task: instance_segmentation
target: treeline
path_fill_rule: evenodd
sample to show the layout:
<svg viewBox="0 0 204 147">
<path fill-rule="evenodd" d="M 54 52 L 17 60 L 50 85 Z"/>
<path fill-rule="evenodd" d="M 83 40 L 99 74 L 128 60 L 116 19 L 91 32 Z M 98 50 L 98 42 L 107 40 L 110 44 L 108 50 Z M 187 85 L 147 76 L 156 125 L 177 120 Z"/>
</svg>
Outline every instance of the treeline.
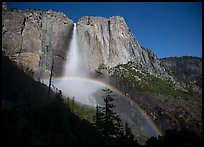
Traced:
<svg viewBox="0 0 204 147">
<path fill-rule="evenodd" d="M 42 144 L 63 145 L 74 144 L 78 145 L 87 144 L 100 144 L 112 145 L 116 144 L 133 145 L 139 145 L 135 139 L 130 129 L 127 124 L 123 124 L 118 115 L 112 110 L 115 106 L 111 103 L 114 101 L 114 97 L 112 93 L 109 89 L 103 89 L 106 94 L 104 98 L 105 106 L 96 106 L 96 120 L 95 124 L 91 123 L 87 120 L 81 119 L 73 113 L 65 102 L 60 91 L 55 92 L 51 91 L 49 101 L 47 98 L 48 89 L 46 85 L 36 82 L 32 77 L 25 74 L 23 70 L 19 68 L 6 57 L 2 55 L 2 93 L 1 91 L 2 99 L 2 144 L 5 145 L 14 144 L 19 145 Z M 162 142 L 162 144 L 169 143 L 164 141 L 169 139 L 165 136 L 160 139 L 150 138 L 147 142 L 147 144 L 158 144 L 158 142 Z"/>
<path fill-rule="evenodd" d="M 186 128 L 183 128 L 179 131 L 175 129 L 170 129 L 165 131 L 165 135 L 163 136 L 159 136 L 158 138 L 154 137 L 149 138 L 146 142 L 147 145 L 202 145 L 202 136 L 198 136 L 195 132 L 191 130 Z"/>
<path fill-rule="evenodd" d="M 48 90 L 47 86 L 38 82 L 34 81 L 31 77 L 24 73 L 23 69 L 20 69 L 6 57 L 2 55 L 2 93 L 1 91 L 2 99 L 2 144 L 15 144 L 19 145 L 38 144 L 102 144 L 104 143 L 103 139 L 100 134 L 94 126 L 89 122 L 85 120 L 82 120 L 71 111 L 63 101 L 62 96 L 60 92 L 56 92 L 51 91 L 49 100 L 47 100 L 47 96 Z"/>
<path fill-rule="evenodd" d="M 55 145 L 75 144 L 138 144 L 134 140 L 132 133 L 128 126 L 122 126 L 119 116 L 112 112 L 113 105 L 109 103 L 112 101 L 111 95 L 107 94 L 105 100 L 107 105 L 103 108 L 99 108 L 96 115 L 98 124 L 95 125 L 86 120 L 80 118 L 68 107 L 67 103 L 74 103 L 73 99 L 65 103 L 61 91 L 54 92 L 51 89 L 49 101 L 47 96 L 48 92 L 48 87 L 40 82 L 36 82 L 28 73 L 26 74 L 24 70 L 16 66 L 16 64 L 11 62 L 8 57 L 4 56 L 2 58 L 2 103 L 2 144 L 15 144 L 19 145 L 40 144 L 57 144 Z M 104 128 L 103 123 L 106 127 Z"/>
</svg>

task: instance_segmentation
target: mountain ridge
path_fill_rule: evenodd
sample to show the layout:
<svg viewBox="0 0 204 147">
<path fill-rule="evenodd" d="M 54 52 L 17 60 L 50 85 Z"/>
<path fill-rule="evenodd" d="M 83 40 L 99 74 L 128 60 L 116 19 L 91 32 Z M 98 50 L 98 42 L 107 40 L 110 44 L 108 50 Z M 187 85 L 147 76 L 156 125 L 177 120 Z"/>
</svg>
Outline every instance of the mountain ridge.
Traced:
<svg viewBox="0 0 204 147">
<path fill-rule="evenodd" d="M 102 76 L 110 77 L 112 83 L 110 84 L 120 89 L 137 101 L 141 106 L 153 119 L 157 119 L 163 123 L 164 128 L 179 126 L 185 125 L 198 130 L 202 127 L 201 111 L 202 107 L 201 100 L 201 96 L 194 92 L 199 92 L 199 88 L 195 87 L 190 81 L 183 82 L 187 78 L 178 77 L 172 73 L 179 70 L 181 66 L 170 66 L 178 61 L 168 61 L 168 59 L 159 59 L 156 54 L 147 48 L 140 46 L 122 16 L 114 16 L 109 18 L 90 16 L 83 16 L 77 23 L 77 28 L 81 49 L 87 52 L 89 68 L 93 74 L 101 73 Z M 69 43 L 73 29 L 73 21 L 60 12 L 55 12 L 51 10 L 45 12 L 33 10 L 9 10 L 3 7 L 2 20 L 2 52 L 26 71 L 31 71 L 36 81 L 50 74 L 52 60 L 54 59 L 54 77 L 60 77 L 63 71 L 63 66 L 66 59 L 66 55 L 69 50 Z M 188 74 L 189 78 L 197 72 L 196 80 L 202 91 L 202 60 L 197 64 L 189 64 L 199 68 Z M 183 66 L 184 70 L 179 73 L 181 74 L 187 69 Z M 193 86 L 187 86 L 191 84 Z"/>
<path fill-rule="evenodd" d="M 165 67 L 170 73 L 177 81 L 181 81 L 186 89 L 192 90 L 199 93 L 200 94 L 202 94 L 202 58 L 200 57 L 186 56 L 182 56 L 180 57 L 174 57 L 164 58 L 160 59 L 164 65 Z"/>
<path fill-rule="evenodd" d="M 26 70 L 32 70 L 35 79 L 40 80 L 44 78 L 48 78 L 50 73 L 52 60 L 55 60 L 54 69 L 54 77 L 60 77 L 63 72 L 63 66 L 66 60 L 68 60 L 66 56 L 69 49 L 69 44 L 73 29 L 73 21 L 61 12 L 57 12 L 50 10 L 45 12 L 36 10 L 10 10 L 3 6 L 2 9 L 2 49 L 8 57 Z M 120 64 L 126 64 L 130 61 L 138 65 L 138 67 L 144 69 L 151 74 L 162 79 L 173 82 L 177 89 L 181 89 L 185 91 L 190 87 L 188 83 L 180 82 L 166 65 L 164 61 L 166 59 L 159 59 L 155 53 L 150 49 L 139 45 L 138 41 L 126 24 L 125 19 L 121 16 L 113 16 L 109 18 L 92 16 L 82 16 L 77 23 L 77 31 L 81 50 L 87 53 L 89 70 L 95 73 L 100 70 L 101 66 L 105 66 L 105 68 L 111 68 Z M 194 84 L 190 89 L 197 92 L 201 93 L 201 89 Z M 107 71 L 103 72 L 107 75 Z"/>
</svg>

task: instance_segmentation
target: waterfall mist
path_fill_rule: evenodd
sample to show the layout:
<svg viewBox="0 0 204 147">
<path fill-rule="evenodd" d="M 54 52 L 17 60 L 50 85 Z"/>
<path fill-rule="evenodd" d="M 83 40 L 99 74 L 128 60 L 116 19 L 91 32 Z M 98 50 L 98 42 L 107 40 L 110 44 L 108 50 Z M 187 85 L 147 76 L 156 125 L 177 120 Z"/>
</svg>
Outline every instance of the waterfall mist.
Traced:
<svg viewBox="0 0 204 147">
<path fill-rule="evenodd" d="M 88 76 L 88 65 L 87 63 L 85 50 L 79 48 L 78 39 L 77 34 L 76 23 L 74 23 L 73 33 L 72 38 L 70 44 L 69 50 L 67 55 L 67 59 L 65 64 L 63 77 L 72 76 L 84 76 L 82 77 Z"/>
<path fill-rule="evenodd" d="M 69 96 L 71 98 L 75 97 L 73 98 L 77 101 L 83 104 L 85 104 L 91 106 L 95 106 L 96 104 L 95 99 L 92 98 L 92 94 L 98 90 L 102 88 L 102 87 L 96 84 L 88 82 L 89 81 L 84 80 L 80 80 L 80 78 L 90 78 L 90 76 L 88 70 L 88 64 L 87 59 L 86 52 L 83 48 L 79 48 L 76 23 L 74 23 L 73 33 L 69 48 L 68 47 L 67 59 L 64 67 L 63 80 L 57 81 L 53 80 L 55 86 L 60 89 L 65 96 Z"/>
<path fill-rule="evenodd" d="M 118 105 L 115 109 L 116 111 L 124 122 L 128 122 L 131 129 L 138 134 L 143 134 L 147 136 L 158 136 L 157 132 L 154 131 L 154 127 L 150 125 L 145 116 L 140 110 L 135 107 L 129 99 L 118 90 L 107 86 L 106 82 L 102 82 L 108 79 L 98 79 L 92 78 L 89 72 L 88 68 L 88 64 L 86 52 L 84 49 L 79 47 L 77 33 L 77 29 L 76 24 L 74 24 L 73 35 L 68 50 L 66 63 L 64 65 L 64 70 L 63 77 L 54 79 L 52 81 L 54 86 L 62 91 L 63 95 L 72 99 L 72 97 L 76 101 L 82 104 L 88 105 L 94 107 L 99 104 L 100 105 L 104 105 L 103 96 L 104 98 L 105 94 L 101 89 L 108 88 L 112 90 L 115 97 L 115 105 Z"/>
</svg>

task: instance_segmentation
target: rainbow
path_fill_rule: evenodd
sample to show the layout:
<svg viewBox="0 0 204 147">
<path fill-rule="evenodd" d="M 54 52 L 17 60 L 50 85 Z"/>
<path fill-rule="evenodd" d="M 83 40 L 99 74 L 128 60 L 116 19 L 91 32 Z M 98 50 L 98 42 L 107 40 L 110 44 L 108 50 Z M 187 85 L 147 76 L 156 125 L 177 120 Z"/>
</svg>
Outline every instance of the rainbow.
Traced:
<svg viewBox="0 0 204 147">
<path fill-rule="evenodd" d="M 163 132 L 157 125 L 151 117 L 147 114 L 145 110 L 142 109 L 139 105 L 134 99 L 127 95 L 122 91 L 119 89 L 97 79 L 90 78 L 84 77 L 72 77 L 68 76 L 70 77 L 61 77 L 53 78 L 53 81 L 68 80 L 79 80 L 86 81 L 90 82 L 94 84 L 98 84 L 100 86 L 105 86 L 117 93 L 122 95 L 123 96 L 127 97 L 130 102 L 137 108 L 135 109 L 138 109 L 144 117 L 149 125 L 151 126 L 158 135 L 163 136 Z M 43 79 L 43 81 L 47 81 L 49 79 Z"/>
</svg>

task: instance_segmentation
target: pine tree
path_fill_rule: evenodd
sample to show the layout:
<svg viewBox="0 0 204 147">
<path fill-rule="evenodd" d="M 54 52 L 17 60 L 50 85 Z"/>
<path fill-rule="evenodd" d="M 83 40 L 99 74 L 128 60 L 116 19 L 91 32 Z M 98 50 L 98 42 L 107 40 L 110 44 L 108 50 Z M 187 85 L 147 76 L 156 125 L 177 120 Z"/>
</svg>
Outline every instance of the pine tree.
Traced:
<svg viewBox="0 0 204 147">
<path fill-rule="evenodd" d="M 97 105 L 96 108 L 96 127 L 99 128 L 99 118 L 100 120 L 99 111 L 99 105 Z"/>
<path fill-rule="evenodd" d="M 125 143 L 128 144 L 136 144 L 137 142 L 138 141 L 134 141 L 134 136 L 132 132 L 127 123 L 125 123 Z"/>
<path fill-rule="evenodd" d="M 49 81 L 48 94 L 47 103 L 49 101 L 51 88 L 52 81 L 53 71 L 54 64 L 54 60 L 52 61 L 51 72 Z"/>
<path fill-rule="evenodd" d="M 138 145 L 137 141 L 135 139 L 134 141 L 134 136 L 132 133 L 131 129 L 129 128 L 127 123 L 125 124 L 125 128 L 124 128 L 121 120 L 118 114 L 113 111 L 113 110 L 116 106 L 113 103 L 114 100 L 112 92 L 110 89 L 105 89 L 103 90 L 106 94 L 104 98 L 105 106 L 102 107 L 98 105 L 96 107 L 96 126 L 104 138 L 107 145 L 108 144 L 121 144 Z"/>
<path fill-rule="evenodd" d="M 116 139 L 121 137 L 124 135 L 123 130 L 122 122 L 117 113 L 114 112 L 113 109 L 115 106 L 115 105 L 111 103 L 114 101 L 112 91 L 109 89 L 105 89 L 102 91 L 106 92 L 106 96 L 104 98 L 105 105 L 106 106 L 102 107 L 97 106 L 96 109 L 96 124 L 102 134 L 106 139 L 106 140 L 111 139 L 109 138 Z"/>
</svg>

